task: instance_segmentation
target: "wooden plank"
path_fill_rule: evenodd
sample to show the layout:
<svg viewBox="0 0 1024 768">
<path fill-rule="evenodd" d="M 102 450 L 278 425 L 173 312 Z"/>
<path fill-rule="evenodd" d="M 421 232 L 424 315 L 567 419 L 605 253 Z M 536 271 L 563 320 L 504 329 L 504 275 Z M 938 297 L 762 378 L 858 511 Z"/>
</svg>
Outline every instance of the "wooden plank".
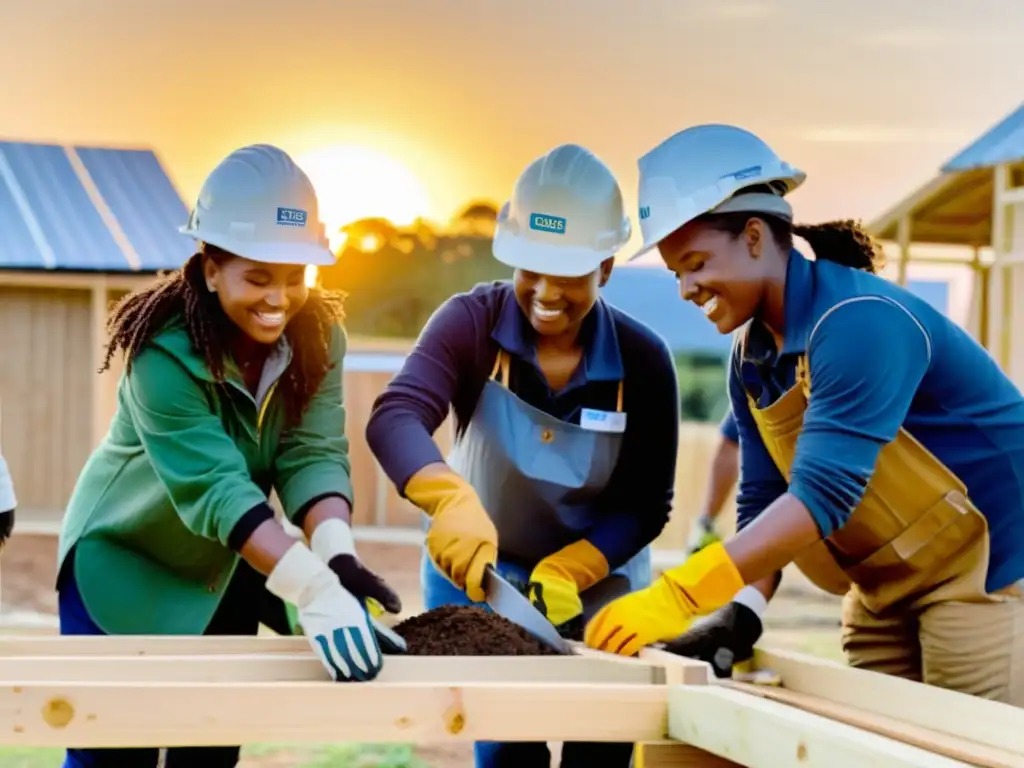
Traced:
<svg viewBox="0 0 1024 768">
<path fill-rule="evenodd" d="M 1024 768 L 1024 757 L 985 745 L 862 710 L 775 686 L 760 686 L 724 680 L 720 684 L 735 690 L 795 707 L 868 731 L 982 768 Z"/>
<path fill-rule="evenodd" d="M 710 665 L 705 662 L 684 657 L 661 650 L 649 647 L 641 648 L 638 656 L 640 660 L 655 666 L 659 673 L 655 680 L 671 685 L 707 685 L 713 677 Z"/>
<path fill-rule="evenodd" d="M 308 682 L 268 683 L 86 683 L 31 682 L 0 685 L 0 745 L 47 747 L 117 747 L 245 744 L 272 741 L 311 743 L 354 741 L 362 742 L 541 741 L 588 741 L 621 742 L 665 739 L 669 687 L 650 685 L 479 683 L 456 686 L 386 683 L 343 684 Z"/>
<path fill-rule="evenodd" d="M 32 680 L 38 682 L 205 682 L 212 683 L 328 681 L 329 677 L 321 663 L 310 650 L 304 653 L 222 654 L 174 656 L 135 655 L 35 656 L 0 657 L 0 682 Z M 620 665 L 598 658 L 532 657 L 438 657 L 388 656 L 376 683 L 411 683 L 432 682 L 443 685 L 478 682 L 651 684 L 657 669 L 644 665 Z"/>
<path fill-rule="evenodd" d="M 1024 709 L 888 675 L 862 670 L 819 658 L 777 649 L 758 648 L 755 652 L 755 664 L 758 668 L 771 670 L 780 676 L 784 688 L 849 706 L 914 725 L 952 735 L 1018 755 L 1024 755 Z"/>
<path fill-rule="evenodd" d="M 707 686 L 675 686 L 669 692 L 669 736 L 750 768 L 919 768 L 962 768 L 966 763 L 937 755 L 924 750 L 781 704 L 715 685 Z"/>
<path fill-rule="evenodd" d="M 134 635 L 108 636 L 34 636 L 0 637 L 0 657 L 17 656 L 157 655 L 164 656 L 208 655 L 232 653 L 251 654 L 286 653 L 292 654 L 310 652 L 310 647 L 307 638 L 299 636 L 180 636 L 166 635 L 156 636 Z"/>
</svg>

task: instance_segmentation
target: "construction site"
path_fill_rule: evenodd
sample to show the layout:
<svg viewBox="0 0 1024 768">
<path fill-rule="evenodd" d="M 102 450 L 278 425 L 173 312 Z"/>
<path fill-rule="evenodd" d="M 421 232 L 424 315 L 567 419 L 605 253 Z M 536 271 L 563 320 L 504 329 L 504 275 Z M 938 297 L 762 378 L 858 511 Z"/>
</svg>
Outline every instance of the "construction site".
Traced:
<svg viewBox="0 0 1024 768">
<path fill-rule="evenodd" d="M 118 299 L 187 261 L 194 245 L 177 233 L 190 208 L 156 149 L 0 140 L 0 325 L 5 335 L 0 368 L 0 444 L 18 494 L 17 525 L 0 558 L 0 768 L 56 768 L 68 747 L 161 748 L 241 745 L 244 768 L 470 768 L 475 741 L 548 742 L 554 767 L 566 742 L 634 743 L 634 768 L 954 768 L 1024 768 L 1024 709 L 847 665 L 841 646 L 842 598 L 815 587 L 796 566 L 788 566 L 764 617 L 764 633 L 751 660 L 735 665 L 731 679 L 716 677 L 710 665 L 649 646 L 632 658 L 596 651 L 574 641 L 555 648 L 502 617 L 470 609 L 425 611 L 419 578 L 424 536 L 422 512 L 394 489 L 366 442 L 365 432 L 373 404 L 411 351 L 414 340 L 351 336 L 343 368 L 352 482 L 356 489 L 352 521 L 359 557 L 401 595 L 403 611 L 381 619 L 409 645 L 406 653 L 389 655 L 378 678 L 358 685 L 332 683 L 305 637 L 280 635 L 263 626 L 258 637 L 129 635 L 97 637 L 59 635 L 56 555 L 64 508 L 84 464 L 110 428 L 123 369 L 119 360 L 100 376 L 110 308 Z M 1024 389 L 1024 305 L 1017 309 L 1014 296 L 1024 292 L 1024 110 L 1023 105 L 970 143 L 865 226 L 887 248 L 887 278 L 906 286 L 914 264 L 957 269 L 970 276 L 962 324 L 1019 387 Z M 686 560 L 688 535 L 708 489 L 708 468 L 720 437 L 717 422 L 681 422 L 672 520 L 654 543 L 654 576 Z M 735 498 L 731 496 L 719 524 L 726 539 L 735 527 Z M 454 442 L 448 422 L 434 437 L 444 453 Z"/>
</svg>

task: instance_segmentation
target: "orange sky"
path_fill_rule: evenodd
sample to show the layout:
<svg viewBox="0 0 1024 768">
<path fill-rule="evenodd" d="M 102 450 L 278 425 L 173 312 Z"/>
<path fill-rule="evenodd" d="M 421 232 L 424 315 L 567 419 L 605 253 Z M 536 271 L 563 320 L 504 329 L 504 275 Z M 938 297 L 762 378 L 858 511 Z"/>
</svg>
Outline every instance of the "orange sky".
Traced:
<svg viewBox="0 0 1024 768">
<path fill-rule="evenodd" d="M 603 157 L 620 177 L 631 211 L 635 204 L 636 158 L 653 144 L 689 124 L 708 121 L 736 122 L 758 132 L 810 177 L 793 199 L 803 221 L 835 216 L 872 217 L 925 180 L 939 164 L 1024 100 L 1024 67 L 1020 66 L 1019 41 L 1024 38 L 1024 4 L 997 0 L 929 0 L 924 15 L 921 0 L 860 0 L 856 4 L 816 0 L 505 0 L 293 0 L 289 3 L 265 0 L 47 0 L 2 3 L 0 18 L 0 131 L 6 138 L 153 145 L 188 199 L 214 164 L 235 146 L 260 141 L 274 142 L 297 154 L 328 143 L 357 143 L 383 150 L 413 170 L 428 193 L 430 219 L 445 220 L 471 196 L 504 198 L 524 164 L 556 143 L 581 142 Z"/>
</svg>

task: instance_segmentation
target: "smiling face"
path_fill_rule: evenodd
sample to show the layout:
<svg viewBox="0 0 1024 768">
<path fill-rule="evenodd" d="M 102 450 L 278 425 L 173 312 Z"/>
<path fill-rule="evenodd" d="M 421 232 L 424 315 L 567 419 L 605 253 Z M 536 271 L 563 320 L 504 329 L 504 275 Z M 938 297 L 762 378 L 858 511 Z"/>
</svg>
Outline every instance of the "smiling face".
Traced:
<svg viewBox="0 0 1024 768">
<path fill-rule="evenodd" d="M 706 220 L 693 221 L 675 232 L 659 244 L 659 252 L 668 269 L 677 275 L 681 297 L 700 306 L 706 316 L 722 334 L 731 333 L 756 315 L 763 301 L 772 260 L 764 258 L 766 241 L 770 239 L 770 232 L 762 219 L 750 217 L 738 236 L 714 226 Z"/>
<path fill-rule="evenodd" d="M 220 256 L 204 258 L 204 273 L 207 287 L 215 292 L 225 313 L 242 332 L 258 344 L 274 345 L 283 333 L 288 322 L 304 305 L 308 297 L 308 288 L 305 282 L 305 267 L 300 265 L 262 263 L 236 256 Z"/>
<path fill-rule="evenodd" d="M 614 264 L 613 259 L 608 259 L 596 270 L 582 277 L 563 277 L 544 275 L 520 269 L 515 270 L 513 278 L 514 293 L 518 304 L 536 332 L 543 336 L 556 336 L 577 332 L 584 319 L 598 300 L 600 288 L 607 282 Z"/>
</svg>

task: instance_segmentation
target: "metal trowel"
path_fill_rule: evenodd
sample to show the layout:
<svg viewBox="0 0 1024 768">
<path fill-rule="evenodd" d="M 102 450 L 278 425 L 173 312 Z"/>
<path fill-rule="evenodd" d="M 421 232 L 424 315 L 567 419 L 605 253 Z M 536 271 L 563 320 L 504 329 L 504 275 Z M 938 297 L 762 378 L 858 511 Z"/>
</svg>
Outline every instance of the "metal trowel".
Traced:
<svg viewBox="0 0 1024 768">
<path fill-rule="evenodd" d="M 529 599 L 504 578 L 491 566 L 486 567 L 483 584 L 487 603 L 495 613 L 522 627 L 535 638 L 563 654 L 570 655 L 575 653 L 574 649 L 557 631 L 544 615 L 533 606 Z"/>
</svg>

